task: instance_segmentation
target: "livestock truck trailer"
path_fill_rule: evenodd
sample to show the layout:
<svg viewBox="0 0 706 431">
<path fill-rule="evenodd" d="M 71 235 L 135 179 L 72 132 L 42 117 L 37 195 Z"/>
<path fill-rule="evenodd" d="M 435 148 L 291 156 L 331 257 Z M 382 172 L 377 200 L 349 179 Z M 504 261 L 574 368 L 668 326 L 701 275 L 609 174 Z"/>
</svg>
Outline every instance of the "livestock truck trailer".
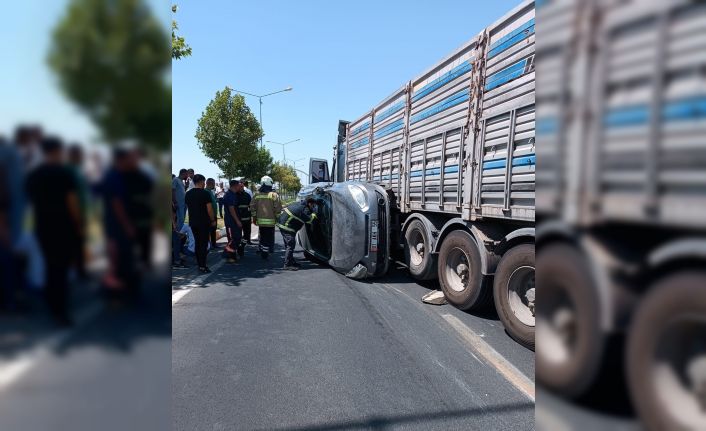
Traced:
<svg viewBox="0 0 706 431">
<path fill-rule="evenodd" d="M 535 132 L 535 1 L 525 1 L 425 72 L 408 82 L 356 120 L 339 123 L 339 138 L 334 157 L 334 181 L 357 180 L 376 184 L 385 188 L 390 198 L 391 215 L 389 229 L 390 241 L 402 251 L 412 277 L 421 280 L 438 279 L 448 302 L 464 310 L 481 309 L 493 303 L 508 333 L 522 344 L 534 348 Z"/>
<path fill-rule="evenodd" d="M 652 430 L 706 429 L 706 3 L 697 1 L 552 0 L 537 6 L 538 31 L 537 66 L 540 81 L 537 93 L 537 130 L 541 144 L 537 202 L 537 259 L 542 293 L 536 317 L 539 324 L 536 377 L 539 384 L 569 398 L 579 397 L 603 383 L 623 386 L 643 424 Z M 617 366 L 618 375 L 603 372 Z"/>
</svg>

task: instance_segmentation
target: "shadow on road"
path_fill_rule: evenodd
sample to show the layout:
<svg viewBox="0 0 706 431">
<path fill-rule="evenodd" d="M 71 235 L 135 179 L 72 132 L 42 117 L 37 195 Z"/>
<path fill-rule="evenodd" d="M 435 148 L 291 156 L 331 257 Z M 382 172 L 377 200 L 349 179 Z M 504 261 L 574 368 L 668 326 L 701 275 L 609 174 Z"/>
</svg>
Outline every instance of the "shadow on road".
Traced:
<svg viewBox="0 0 706 431">
<path fill-rule="evenodd" d="M 474 417 L 518 411 L 534 410 L 535 406 L 531 401 L 524 403 L 499 405 L 447 411 L 422 413 L 403 415 L 381 416 L 370 416 L 356 420 L 338 422 L 334 422 L 326 424 L 311 424 L 302 426 L 275 428 L 269 428 L 269 430 L 278 431 L 301 431 L 308 430 L 312 431 L 335 430 L 353 430 L 364 429 L 383 430 L 390 426 L 408 424 L 413 424 L 421 426 L 429 426 L 434 422 L 458 419 L 470 419 Z M 469 421 L 469 429 L 472 428 Z"/>
</svg>

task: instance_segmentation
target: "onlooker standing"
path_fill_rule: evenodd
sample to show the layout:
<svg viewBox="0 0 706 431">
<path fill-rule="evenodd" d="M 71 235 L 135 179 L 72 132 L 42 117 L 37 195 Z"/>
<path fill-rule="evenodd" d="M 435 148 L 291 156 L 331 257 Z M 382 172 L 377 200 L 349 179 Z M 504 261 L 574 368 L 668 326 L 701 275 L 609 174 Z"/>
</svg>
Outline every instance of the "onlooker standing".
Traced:
<svg viewBox="0 0 706 431">
<path fill-rule="evenodd" d="M 154 183 L 149 173 L 143 167 L 141 151 L 133 149 L 128 151 L 128 155 L 130 168 L 125 177 L 127 190 L 127 206 L 128 213 L 132 219 L 136 229 L 136 237 L 140 259 L 146 268 L 150 268 L 152 259 L 152 249 L 153 235 L 152 228 L 154 220 L 154 211 L 152 205 L 152 198 L 154 190 Z"/>
<path fill-rule="evenodd" d="M 194 188 L 188 191 L 185 196 L 185 200 L 189 215 L 189 224 L 195 237 L 195 251 L 197 263 L 200 273 L 210 273 L 211 271 L 207 266 L 207 256 L 210 228 L 216 225 L 215 209 L 213 206 L 210 193 L 205 190 L 205 177 L 200 174 L 196 174 L 193 178 Z"/>
<path fill-rule="evenodd" d="M 135 247 L 137 239 L 137 230 L 131 210 L 132 206 L 129 195 L 131 186 L 128 185 L 128 176 L 138 169 L 137 160 L 132 156 L 132 152 L 123 148 L 116 148 L 113 152 L 113 165 L 107 172 L 101 186 L 104 199 L 104 209 L 105 229 L 111 266 L 110 270 L 104 281 L 104 286 L 114 293 L 126 293 L 136 298 L 140 285 L 140 279 L 135 263 Z"/>
<path fill-rule="evenodd" d="M 220 218 L 224 218 L 223 210 L 224 206 L 224 196 L 226 192 L 225 187 L 223 182 L 221 182 L 216 188 L 216 195 L 218 206 L 218 210 L 219 216 Z"/>
<path fill-rule="evenodd" d="M 186 179 L 184 184 L 185 186 L 185 191 L 189 191 L 195 187 L 194 181 L 193 179 L 195 175 L 194 173 L 194 169 L 189 168 L 187 172 L 188 172 L 188 175 Z"/>
<path fill-rule="evenodd" d="M 171 205 L 172 211 L 172 262 L 173 268 L 182 269 L 187 267 L 184 260 L 181 256 L 182 245 L 180 229 L 177 228 L 177 208 L 173 201 Z"/>
<path fill-rule="evenodd" d="M 245 244 L 251 244 L 251 214 L 250 210 L 251 196 L 246 192 L 245 185 L 246 182 L 242 182 L 237 193 L 236 192 L 238 203 L 238 215 L 242 224 L 242 239 L 238 250 L 241 257 L 244 255 Z"/>
<path fill-rule="evenodd" d="M 268 175 L 261 178 L 261 186 L 258 192 L 252 200 L 250 208 L 252 216 L 252 221 L 258 226 L 260 234 L 259 251 L 263 259 L 267 259 L 270 253 L 274 252 L 274 235 L 276 220 L 279 216 L 282 210 L 281 202 L 278 195 L 272 189 L 273 181 Z"/>
<path fill-rule="evenodd" d="M 208 178 L 206 182 L 206 190 L 211 194 L 212 205 L 215 215 L 217 211 L 217 201 L 215 193 L 215 180 L 212 178 Z M 215 225 L 211 228 L 210 235 L 211 247 L 215 249 L 217 246 L 217 242 L 216 235 L 217 225 Z"/>
<path fill-rule="evenodd" d="M 69 168 L 74 177 L 77 187 L 81 213 L 82 224 L 85 225 L 87 220 L 88 208 L 89 191 L 87 182 L 83 172 L 84 155 L 82 147 L 77 144 L 72 144 L 68 150 L 68 156 Z M 86 254 L 86 238 L 84 234 L 78 240 L 76 244 L 75 256 L 76 268 L 78 276 L 82 279 L 86 279 L 87 275 L 85 258 Z"/>
<path fill-rule="evenodd" d="M 71 325 L 68 307 L 69 295 L 69 283 L 68 276 L 74 250 L 83 230 L 80 212 L 79 194 L 74 175 L 63 163 L 63 145 L 58 138 L 45 138 L 42 143 L 43 161 L 29 176 L 27 182 L 27 192 L 34 211 L 34 228 L 44 258 L 46 270 L 45 292 L 50 310 L 58 323 L 63 326 Z"/>
<path fill-rule="evenodd" d="M 180 230 L 184 223 L 186 210 L 185 197 L 186 190 L 183 182 L 187 179 L 188 171 L 185 169 L 181 169 L 178 176 L 172 180 L 172 201 L 175 205 L 177 210 L 176 217 L 177 215 L 177 229 Z"/>
<path fill-rule="evenodd" d="M 224 254 L 230 264 L 237 262 L 236 250 L 240 244 L 242 236 L 242 223 L 238 214 L 238 199 L 237 194 L 242 186 L 238 180 L 234 179 L 229 182 L 230 188 L 224 197 L 225 211 L 225 223 L 228 241 Z"/>
<path fill-rule="evenodd" d="M 252 190 L 249 187 L 249 180 L 248 182 L 247 180 L 243 182 L 244 188 L 244 192 L 248 194 L 250 197 L 252 199 L 254 195 Z"/>
</svg>

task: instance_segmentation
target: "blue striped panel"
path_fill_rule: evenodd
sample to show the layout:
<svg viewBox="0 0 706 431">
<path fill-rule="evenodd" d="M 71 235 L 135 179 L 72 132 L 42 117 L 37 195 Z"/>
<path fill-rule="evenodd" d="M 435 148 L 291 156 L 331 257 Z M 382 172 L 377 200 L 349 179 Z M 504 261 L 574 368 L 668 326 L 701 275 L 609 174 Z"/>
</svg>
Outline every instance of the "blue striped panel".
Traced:
<svg viewBox="0 0 706 431">
<path fill-rule="evenodd" d="M 706 97 L 697 97 L 671 102 L 665 105 L 662 111 L 662 116 L 665 121 L 686 121 L 706 118 Z"/>
<path fill-rule="evenodd" d="M 502 158 L 504 159 L 499 159 L 483 162 L 483 170 L 505 168 L 506 164 L 506 159 Z"/>
<path fill-rule="evenodd" d="M 404 107 L 404 101 L 400 101 L 381 113 L 380 114 L 376 114 L 374 118 L 375 123 L 377 123 L 389 117 Z"/>
<path fill-rule="evenodd" d="M 410 118 L 410 125 L 434 115 L 447 109 L 467 101 L 469 98 L 468 90 L 465 89 L 445 99 Z"/>
<path fill-rule="evenodd" d="M 374 133 L 374 139 L 376 139 L 390 134 L 402 129 L 404 127 L 404 123 L 403 119 L 399 119 L 387 125 Z"/>
<path fill-rule="evenodd" d="M 370 127 L 370 122 L 365 122 L 360 126 L 350 132 L 350 136 L 353 137 L 358 134 L 366 130 Z"/>
<path fill-rule="evenodd" d="M 528 59 L 524 59 L 494 74 L 487 78 L 486 83 L 485 90 L 488 91 L 498 87 L 510 81 L 523 75 Z"/>
<path fill-rule="evenodd" d="M 364 137 L 364 138 L 355 142 L 351 144 L 351 149 L 353 149 L 361 147 L 367 145 L 369 142 L 369 137 Z"/>
<path fill-rule="evenodd" d="M 646 106 L 630 106 L 632 107 L 619 108 L 608 111 L 603 118 L 603 124 L 606 128 L 625 127 L 633 126 L 647 123 L 649 116 L 649 108 Z"/>
<path fill-rule="evenodd" d="M 463 74 L 472 70 L 472 66 L 470 61 L 465 61 L 445 74 L 427 84 L 414 94 L 411 101 L 416 101 L 458 77 L 463 75 Z"/>
<path fill-rule="evenodd" d="M 490 59 L 496 56 L 512 46 L 534 34 L 535 30 L 535 19 L 533 18 L 507 35 L 503 37 L 491 45 L 487 58 Z"/>
<path fill-rule="evenodd" d="M 532 154 L 532 155 L 517 157 L 513 158 L 512 165 L 513 166 L 524 166 L 535 165 L 536 163 L 536 155 Z"/>
<path fill-rule="evenodd" d="M 424 176 L 435 176 L 440 175 L 440 168 L 431 168 L 426 170 L 426 174 Z M 458 173 L 458 166 L 449 166 L 444 169 L 444 173 Z M 422 170 L 410 171 L 410 177 L 420 177 L 424 175 L 422 175 Z"/>
<path fill-rule="evenodd" d="M 537 119 L 536 126 L 536 131 L 537 135 L 547 135 L 556 133 L 558 130 L 558 120 L 555 118 L 543 118 Z"/>
</svg>

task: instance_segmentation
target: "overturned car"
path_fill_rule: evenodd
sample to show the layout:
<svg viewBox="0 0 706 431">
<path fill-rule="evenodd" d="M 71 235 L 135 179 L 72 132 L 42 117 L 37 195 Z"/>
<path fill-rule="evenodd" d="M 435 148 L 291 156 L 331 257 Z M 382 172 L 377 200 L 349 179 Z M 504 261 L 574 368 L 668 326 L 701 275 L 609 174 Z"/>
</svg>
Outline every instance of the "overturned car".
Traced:
<svg viewBox="0 0 706 431">
<path fill-rule="evenodd" d="M 356 279 L 383 275 L 387 271 L 390 251 L 390 201 L 385 189 L 377 185 L 355 181 L 336 183 L 316 183 L 306 187 L 299 192 L 298 197 L 302 199 L 313 198 L 317 204 L 316 209 L 317 219 L 298 232 L 296 240 L 310 259 L 326 263 L 339 272 Z"/>
</svg>

